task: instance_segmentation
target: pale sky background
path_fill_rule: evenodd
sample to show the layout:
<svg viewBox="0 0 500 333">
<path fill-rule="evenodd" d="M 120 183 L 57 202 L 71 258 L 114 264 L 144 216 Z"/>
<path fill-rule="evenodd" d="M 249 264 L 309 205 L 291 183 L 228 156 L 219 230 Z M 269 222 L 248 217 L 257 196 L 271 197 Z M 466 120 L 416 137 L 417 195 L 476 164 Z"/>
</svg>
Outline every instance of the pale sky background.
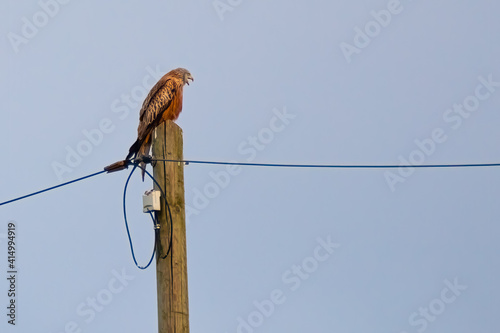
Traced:
<svg viewBox="0 0 500 333">
<path fill-rule="evenodd" d="M 177 123 L 184 129 L 185 159 L 290 163 L 359 164 L 397 164 L 410 157 L 415 163 L 498 163 L 500 135 L 500 2 L 491 0 L 465 1 L 282 1 L 221 0 L 227 11 L 218 12 L 212 1 L 68 1 L 55 7 L 53 0 L 6 1 L 0 4 L 1 57 L 0 100 L 3 117 L 0 125 L 3 153 L 0 181 L 0 202 L 100 170 L 125 156 L 137 133 L 139 104 L 160 75 L 176 67 L 188 68 L 196 80 L 184 90 L 184 109 Z M 191 332 L 291 332 L 390 333 L 437 332 L 442 333 L 499 332 L 500 289 L 499 276 L 500 168 L 401 170 L 296 169 L 246 168 L 223 183 L 225 166 L 190 165 L 185 168 L 190 319 Z M 0 332 L 157 332 L 155 266 L 141 272 L 133 263 L 122 217 L 122 192 L 127 172 L 97 177 L 0 208 L 0 275 L 6 277 L 7 251 L 4 235 L 10 220 L 17 222 L 17 326 L 7 324 L 7 280 L 0 281 Z M 127 197 L 132 234 L 141 265 L 148 261 L 154 235 L 149 217 L 141 212 L 142 193 L 153 185 L 135 176 Z M 66 161 L 69 150 L 86 153 L 80 160 Z M 53 166 L 58 163 L 68 171 L 58 175 Z M 326 251 L 320 242 L 339 244 Z M 286 122 L 275 120 L 276 114 L 287 114 Z M 97 298 L 96 310 L 87 302 Z M 102 138 L 94 129 L 104 126 Z M 84 133 L 94 134 L 92 144 Z M 256 136 L 258 150 L 251 145 Z M 341 47 L 352 51 L 346 56 Z"/>
</svg>

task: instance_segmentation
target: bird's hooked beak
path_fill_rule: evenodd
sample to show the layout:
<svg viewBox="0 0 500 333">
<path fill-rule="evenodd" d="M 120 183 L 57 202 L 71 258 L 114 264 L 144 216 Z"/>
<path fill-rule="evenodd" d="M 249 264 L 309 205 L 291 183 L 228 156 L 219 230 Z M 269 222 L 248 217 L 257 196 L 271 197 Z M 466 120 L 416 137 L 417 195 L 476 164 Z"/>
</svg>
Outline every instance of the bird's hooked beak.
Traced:
<svg viewBox="0 0 500 333">
<path fill-rule="evenodd" d="M 189 86 L 189 80 L 194 81 L 194 77 L 193 79 L 192 75 L 189 74 L 186 78 L 186 82 Z"/>
</svg>

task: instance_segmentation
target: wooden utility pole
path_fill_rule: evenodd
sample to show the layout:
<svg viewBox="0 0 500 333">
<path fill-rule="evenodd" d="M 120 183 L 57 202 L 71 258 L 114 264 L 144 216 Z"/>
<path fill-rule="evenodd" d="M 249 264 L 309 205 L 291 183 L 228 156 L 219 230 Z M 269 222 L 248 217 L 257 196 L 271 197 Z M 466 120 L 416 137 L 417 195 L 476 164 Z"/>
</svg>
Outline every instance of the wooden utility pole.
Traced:
<svg viewBox="0 0 500 333">
<path fill-rule="evenodd" d="M 167 207 L 161 198 L 161 211 L 157 214 L 160 227 L 160 239 L 157 245 L 157 282 L 159 333 L 189 333 L 188 287 L 187 274 L 186 228 L 185 219 L 184 174 L 184 163 L 158 161 L 153 167 L 155 178 L 162 187 L 167 198 L 172 216 L 173 228 L 172 247 L 167 257 L 163 259 L 169 247 L 171 227 Z M 159 126 L 152 134 L 153 146 L 153 156 L 158 159 L 183 160 L 183 144 L 181 128 L 171 121 L 167 121 Z"/>
</svg>

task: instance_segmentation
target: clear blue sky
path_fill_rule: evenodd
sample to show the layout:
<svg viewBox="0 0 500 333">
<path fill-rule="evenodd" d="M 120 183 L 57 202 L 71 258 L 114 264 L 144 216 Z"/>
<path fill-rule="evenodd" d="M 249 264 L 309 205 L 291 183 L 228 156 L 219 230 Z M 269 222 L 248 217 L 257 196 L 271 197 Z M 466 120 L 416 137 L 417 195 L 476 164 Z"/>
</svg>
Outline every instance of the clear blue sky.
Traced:
<svg viewBox="0 0 500 333">
<path fill-rule="evenodd" d="M 482 0 L 472 2 L 407 0 L 355 1 L 130 1 L 6 0 L 0 6 L 1 57 L 0 98 L 3 118 L 0 124 L 3 152 L 0 181 L 0 201 L 92 173 L 125 156 L 136 135 L 139 109 L 145 94 L 162 74 L 176 67 L 188 68 L 196 80 L 184 91 L 184 109 L 178 121 L 184 132 L 186 159 L 288 163 L 358 164 L 487 163 L 499 162 L 500 86 L 499 2 Z M 441 333 L 498 332 L 500 303 L 499 273 L 500 168 L 367 170 L 303 170 L 190 165 L 185 168 L 190 319 L 191 332 L 312 332 Z M 0 208 L 0 276 L 7 276 L 6 238 L 8 221 L 17 223 L 17 326 L 7 324 L 8 280 L 0 281 L 0 332 L 157 332 L 155 267 L 140 272 L 132 261 L 122 218 L 121 196 L 127 172 L 98 177 Z M 153 242 L 150 219 L 141 212 L 141 195 L 152 183 L 141 183 L 138 174 L 129 190 L 128 209 L 139 262 L 147 262 Z"/>
</svg>

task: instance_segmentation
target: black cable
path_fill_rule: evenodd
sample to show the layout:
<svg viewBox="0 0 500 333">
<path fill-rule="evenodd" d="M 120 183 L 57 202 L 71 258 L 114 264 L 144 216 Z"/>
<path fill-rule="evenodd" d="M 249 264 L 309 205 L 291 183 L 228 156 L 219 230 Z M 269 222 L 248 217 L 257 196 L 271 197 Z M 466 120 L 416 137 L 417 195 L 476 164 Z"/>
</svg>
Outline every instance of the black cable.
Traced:
<svg viewBox="0 0 500 333">
<path fill-rule="evenodd" d="M 153 253 L 150 260 L 146 266 L 139 266 L 136 259 L 135 255 L 128 225 L 128 221 L 126 211 L 126 194 L 129 182 L 133 173 L 134 173 L 137 167 L 145 171 L 145 172 L 153 181 L 158 187 L 167 207 L 167 211 L 170 217 L 170 224 L 171 230 L 170 235 L 169 246 L 166 255 L 162 257 L 160 252 L 160 258 L 165 259 L 168 255 L 172 247 L 172 237 L 173 229 L 172 218 L 170 208 L 165 193 L 162 188 L 156 180 L 146 169 L 142 167 L 137 164 L 135 164 L 129 175 L 126 182 L 124 187 L 123 200 L 123 208 L 124 220 L 128 237 L 131 250 L 132 257 L 136 266 L 140 269 L 145 269 L 149 267 L 153 259 L 156 252 L 156 248 L 157 244 L 161 245 L 159 237 L 159 229 L 156 228 L 156 220 L 153 216 L 151 212 L 150 213 L 151 219 L 152 217 L 155 233 L 155 241 Z"/>
<path fill-rule="evenodd" d="M 147 162 L 153 161 L 174 162 L 189 164 L 189 163 L 198 164 L 227 165 L 252 166 L 265 167 L 278 167 L 301 168 L 337 168 L 378 169 L 405 168 L 449 168 L 472 167 L 499 167 L 500 163 L 489 163 L 467 164 L 444 164 L 410 165 L 338 165 L 304 164 L 284 164 L 262 163 L 236 162 L 211 161 L 189 160 L 156 159 L 155 159 L 147 160 Z M 39 194 L 64 186 L 101 174 L 108 171 L 104 170 L 76 179 L 54 186 L 26 195 L 0 203 L 0 206 L 4 205 Z"/>
<path fill-rule="evenodd" d="M 36 195 L 55 189 L 64 186 L 89 178 L 90 178 L 103 173 L 107 171 L 103 170 L 86 176 L 69 181 L 58 185 L 54 186 L 26 195 L 13 199 L 0 203 L 0 206 L 14 202 L 23 199 Z"/>
<path fill-rule="evenodd" d="M 131 250 L 132 256 L 135 264 L 139 269 L 143 269 L 143 270 L 149 267 L 154 257 L 156 250 L 156 244 L 154 244 L 154 247 L 152 255 L 147 265 L 145 266 L 139 266 L 135 257 L 135 255 L 129 229 L 128 224 L 126 213 L 126 194 L 128 186 L 128 184 L 132 175 L 137 167 L 137 164 L 135 164 L 129 175 L 125 184 L 123 198 L 123 207 L 124 219 L 127 233 Z M 155 224 L 155 220 L 153 218 L 153 224 Z M 155 238 L 156 240 L 156 236 L 155 234 Z"/>
<path fill-rule="evenodd" d="M 189 164 L 191 163 L 196 164 L 227 165 L 251 166 L 268 167 L 279 167 L 302 168 L 367 168 L 365 169 L 373 168 L 377 169 L 390 168 L 445 168 L 472 167 L 496 167 L 500 166 L 500 163 L 469 164 L 441 164 L 419 165 L 343 165 L 333 165 L 311 164 L 284 164 L 262 163 L 233 162 L 211 161 L 189 160 L 156 159 L 152 159 L 152 161 L 175 162 Z"/>
</svg>

